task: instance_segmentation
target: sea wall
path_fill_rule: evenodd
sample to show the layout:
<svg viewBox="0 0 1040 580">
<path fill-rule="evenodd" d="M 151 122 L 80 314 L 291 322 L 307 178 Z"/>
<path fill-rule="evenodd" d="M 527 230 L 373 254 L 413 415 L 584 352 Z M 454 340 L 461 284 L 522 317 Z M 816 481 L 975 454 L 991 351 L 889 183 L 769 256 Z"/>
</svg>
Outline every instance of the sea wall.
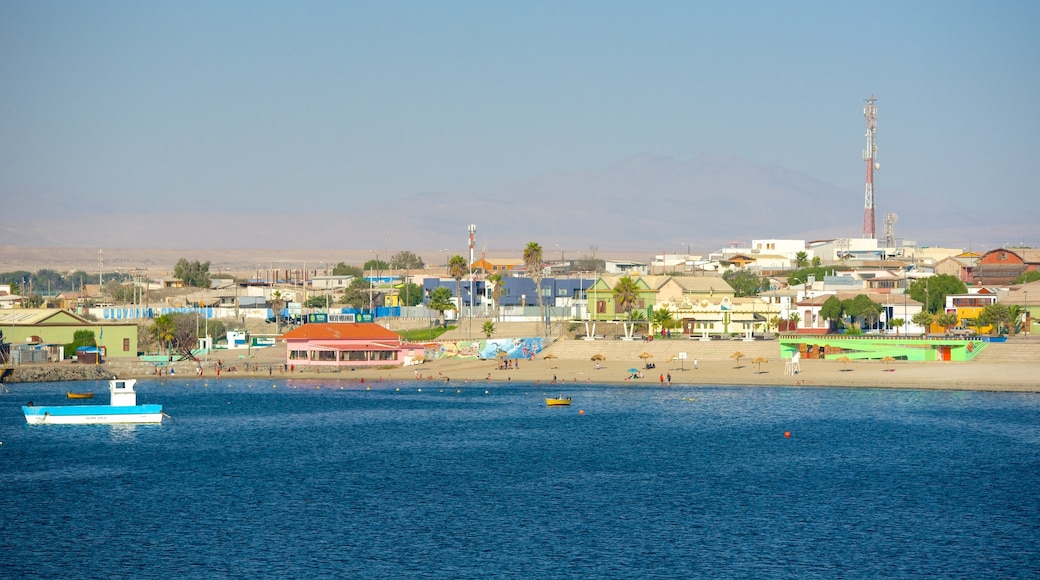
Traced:
<svg viewBox="0 0 1040 580">
<path fill-rule="evenodd" d="M 107 368 L 105 364 L 53 363 L 55 364 L 21 365 L 8 369 L 2 380 L 7 383 L 47 382 L 93 380 L 108 380 L 114 377 L 113 369 Z"/>
</svg>

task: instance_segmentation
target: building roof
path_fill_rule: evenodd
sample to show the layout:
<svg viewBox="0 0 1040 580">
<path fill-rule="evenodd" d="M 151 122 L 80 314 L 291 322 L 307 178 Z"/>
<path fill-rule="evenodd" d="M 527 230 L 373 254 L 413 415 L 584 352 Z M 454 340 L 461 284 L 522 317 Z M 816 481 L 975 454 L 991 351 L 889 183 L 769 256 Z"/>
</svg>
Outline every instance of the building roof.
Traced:
<svg viewBox="0 0 1040 580">
<path fill-rule="evenodd" d="M 348 340 L 391 341 L 401 342 L 401 336 L 376 323 L 307 323 L 283 334 L 279 338 L 283 340 Z"/>
<path fill-rule="evenodd" d="M 0 324 L 9 325 L 67 324 L 93 324 L 88 320 L 69 311 L 61 309 L 0 309 Z"/>
</svg>

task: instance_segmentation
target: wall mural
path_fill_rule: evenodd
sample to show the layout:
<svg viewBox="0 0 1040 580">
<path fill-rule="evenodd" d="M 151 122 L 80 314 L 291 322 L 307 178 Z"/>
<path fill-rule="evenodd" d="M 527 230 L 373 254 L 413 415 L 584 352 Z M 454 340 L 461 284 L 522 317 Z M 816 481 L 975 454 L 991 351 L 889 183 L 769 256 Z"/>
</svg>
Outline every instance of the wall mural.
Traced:
<svg viewBox="0 0 1040 580">
<path fill-rule="evenodd" d="M 426 357 L 434 360 L 451 358 L 472 359 L 527 359 L 535 356 L 542 351 L 542 337 L 478 340 L 471 340 L 441 343 L 433 347 L 427 348 Z"/>
</svg>

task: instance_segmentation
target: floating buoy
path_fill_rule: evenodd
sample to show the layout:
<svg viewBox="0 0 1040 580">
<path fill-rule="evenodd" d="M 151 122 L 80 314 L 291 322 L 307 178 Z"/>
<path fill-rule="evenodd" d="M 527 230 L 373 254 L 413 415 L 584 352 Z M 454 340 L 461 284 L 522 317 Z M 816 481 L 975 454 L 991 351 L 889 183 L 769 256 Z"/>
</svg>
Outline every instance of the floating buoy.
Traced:
<svg viewBox="0 0 1040 580">
<path fill-rule="evenodd" d="M 395 392 L 399 392 L 400 390 L 400 388 L 395 388 Z"/>
<path fill-rule="evenodd" d="M 422 388 L 418 388 L 417 390 L 420 394 L 422 392 Z"/>
<path fill-rule="evenodd" d="M 487 390 L 485 390 L 485 394 L 489 394 L 489 391 Z"/>
<path fill-rule="evenodd" d="M 791 434 L 789 431 L 785 431 L 784 433 L 784 437 L 786 438 L 790 438 Z"/>
<path fill-rule="evenodd" d="M 579 410 L 579 415 L 584 415 L 584 410 Z"/>
</svg>

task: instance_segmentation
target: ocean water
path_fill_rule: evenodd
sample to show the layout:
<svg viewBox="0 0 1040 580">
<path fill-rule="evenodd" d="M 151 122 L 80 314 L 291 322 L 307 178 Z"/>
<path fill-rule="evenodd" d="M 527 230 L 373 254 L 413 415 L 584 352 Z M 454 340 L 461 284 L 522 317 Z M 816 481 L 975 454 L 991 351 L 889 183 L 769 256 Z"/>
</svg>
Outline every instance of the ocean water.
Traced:
<svg viewBox="0 0 1040 580">
<path fill-rule="evenodd" d="M 0 578 L 695 578 L 1035 578 L 1040 576 L 1040 394 L 806 388 L 566 386 L 410 382 L 350 383 L 255 379 L 200 382 L 139 381 L 140 403 L 161 403 L 172 418 L 160 426 L 28 426 L 20 414 L 21 403 L 65 404 L 65 390 L 107 391 L 104 383 L 8 385 L 0 400 Z M 560 393 L 574 397 L 572 407 L 545 407 L 543 397 Z"/>
</svg>

